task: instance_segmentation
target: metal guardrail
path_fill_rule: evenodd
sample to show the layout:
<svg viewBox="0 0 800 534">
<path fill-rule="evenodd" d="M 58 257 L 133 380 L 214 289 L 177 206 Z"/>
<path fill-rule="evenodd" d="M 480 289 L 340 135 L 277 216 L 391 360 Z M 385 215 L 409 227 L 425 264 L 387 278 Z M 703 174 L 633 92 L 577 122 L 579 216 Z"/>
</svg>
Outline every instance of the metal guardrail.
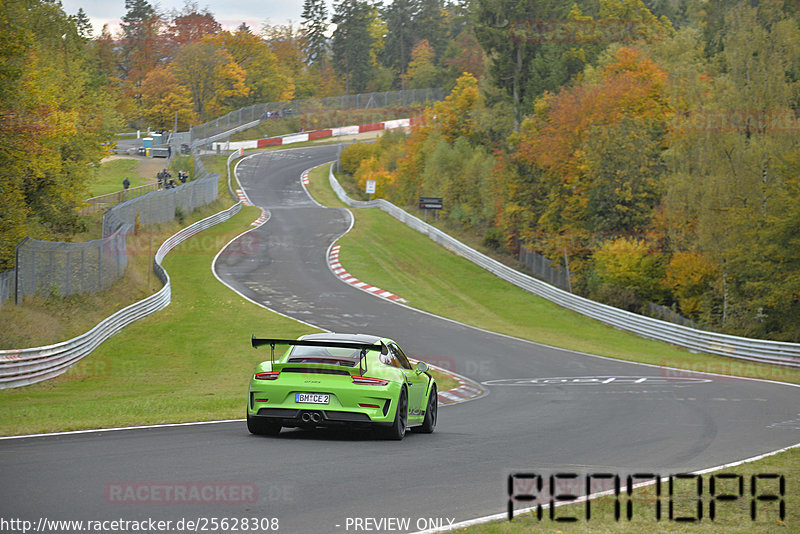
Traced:
<svg viewBox="0 0 800 534">
<path fill-rule="evenodd" d="M 126 307 L 100 322 L 91 330 L 70 340 L 46 346 L 23 349 L 0 350 L 0 389 L 14 388 L 35 383 L 58 376 L 91 352 L 104 341 L 135 321 L 164 308 L 171 302 L 171 289 L 169 275 L 161 264 L 167 253 L 184 241 L 204 230 L 229 219 L 241 210 L 243 204 L 239 201 L 231 207 L 208 217 L 181 230 L 166 240 L 159 248 L 154 256 L 153 271 L 165 286 L 153 295 Z M 231 186 L 231 173 L 228 171 L 228 188 L 234 200 L 238 200 Z M 237 150 L 228 159 L 228 168 L 232 160 L 240 154 Z"/>
<path fill-rule="evenodd" d="M 431 226 L 389 202 L 382 199 L 370 201 L 357 201 L 350 198 L 335 178 L 332 165 L 329 174 L 329 180 L 338 197 L 349 206 L 359 208 L 379 208 L 410 227 L 426 235 L 432 240 L 501 278 L 527 291 L 566 308 L 614 327 L 648 338 L 662 341 L 694 351 L 714 354 L 752 361 L 800 368 L 800 344 L 739 337 L 695 329 L 640 315 L 599 303 L 562 290 L 511 268 L 469 247 L 436 228 Z"/>
<path fill-rule="evenodd" d="M 165 286 L 155 294 L 123 309 L 102 321 L 91 330 L 73 339 L 53 345 L 26 349 L 0 350 L 0 389 L 30 384 L 56 376 L 62 373 L 79 360 L 90 353 L 94 348 L 129 324 L 156 311 L 164 308 L 170 303 L 171 291 L 169 276 L 160 264 L 167 253 L 179 244 L 203 230 L 229 219 L 241 209 L 241 204 L 237 204 L 232 207 L 209 217 L 181 230 L 162 243 L 155 255 L 153 269 Z"/>
<path fill-rule="evenodd" d="M 24 349 L 0 350 L 0 389 L 19 387 L 52 378 L 65 372 L 68 368 L 93 351 L 96 347 L 128 325 L 169 305 L 171 298 L 171 289 L 169 275 L 161 265 L 166 254 L 178 245 L 201 231 L 228 220 L 241 210 L 241 202 L 228 209 L 206 218 L 183 229 L 166 240 L 159 248 L 154 257 L 153 270 L 165 286 L 153 295 L 126 307 L 100 322 L 89 331 L 70 340 L 51 345 Z"/>
</svg>

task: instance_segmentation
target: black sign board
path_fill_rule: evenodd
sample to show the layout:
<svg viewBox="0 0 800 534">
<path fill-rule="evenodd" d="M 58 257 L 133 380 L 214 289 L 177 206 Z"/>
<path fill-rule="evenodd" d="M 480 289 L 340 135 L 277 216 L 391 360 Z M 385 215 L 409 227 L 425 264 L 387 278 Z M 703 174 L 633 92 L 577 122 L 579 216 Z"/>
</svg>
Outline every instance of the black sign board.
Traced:
<svg viewBox="0 0 800 534">
<path fill-rule="evenodd" d="M 430 209 L 439 210 L 443 208 L 443 198 L 439 197 L 419 197 L 419 209 Z"/>
</svg>

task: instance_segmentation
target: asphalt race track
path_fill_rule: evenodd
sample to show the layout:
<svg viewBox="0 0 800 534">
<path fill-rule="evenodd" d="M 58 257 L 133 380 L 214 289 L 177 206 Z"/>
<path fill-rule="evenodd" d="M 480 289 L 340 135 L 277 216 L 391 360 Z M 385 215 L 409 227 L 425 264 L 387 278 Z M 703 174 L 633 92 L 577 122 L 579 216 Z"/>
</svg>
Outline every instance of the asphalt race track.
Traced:
<svg viewBox="0 0 800 534">
<path fill-rule="evenodd" d="M 321 208 L 308 198 L 300 183 L 301 171 L 336 158 L 335 145 L 256 154 L 241 161 L 237 173 L 252 202 L 269 210 L 269 222 L 250 233 L 258 242 L 258 254 L 221 254 L 216 273 L 247 297 L 291 317 L 334 331 L 381 334 L 398 340 L 411 357 L 436 362 L 453 362 L 455 370 L 487 385 L 489 396 L 440 409 L 438 426 L 434 435 L 408 434 L 402 442 L 383 441 L 365 433 L 285 430 L 276 438 L 249 435 L 243 421 L 226 423 L 0 440 L 0 515 L 27 519 L 199 519 L 215 517 L 278 518 L 280 532 L 354 532 L 354 518 L 409 518 L 410 532 L 428 524 L 428 518 L 460 521 L 506 510 L 506 476 L 511 472 L 682 473 L 740 460 L 800 442 L 800 388 L 765 382 L 696 374 L 675 376 L 665 370 L 550 348 L 481 331 L 415 311 L 375 297 L 339 281 L 325 263 L 328 247 L 351 226 L 347 210 Z M 153 490 L 160 484 L 173 488 L 214 487 L 216 493 L 200 503 L 153 498 Z M 247 377 L 243 377 L 243 415 Z M 255 334 L 280 337 L 280 331 Z"/>
</svg>

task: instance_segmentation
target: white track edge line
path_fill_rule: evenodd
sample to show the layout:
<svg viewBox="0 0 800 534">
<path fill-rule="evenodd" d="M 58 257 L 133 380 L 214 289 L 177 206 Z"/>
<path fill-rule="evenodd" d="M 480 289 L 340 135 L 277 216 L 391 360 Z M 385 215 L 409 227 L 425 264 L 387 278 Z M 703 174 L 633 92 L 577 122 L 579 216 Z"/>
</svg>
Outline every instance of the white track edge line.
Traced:
<svg viewBox="0 0 800 534">
<path fill-rule="evenodd" d="M 129 430 L 153 429 L 174 427 L 193 426 L 246 421 L 244 419 L 227 419 L 225 420 L 203 421 L 176 423 L 169 423 L 145 425 L 91 429 L 55 432 L 0 437 L 0 440 L 10 440 L 28 438 L 33 438 L 57 436 L 74 435 L 97 433 L 102 433 Z"/>
</svg>

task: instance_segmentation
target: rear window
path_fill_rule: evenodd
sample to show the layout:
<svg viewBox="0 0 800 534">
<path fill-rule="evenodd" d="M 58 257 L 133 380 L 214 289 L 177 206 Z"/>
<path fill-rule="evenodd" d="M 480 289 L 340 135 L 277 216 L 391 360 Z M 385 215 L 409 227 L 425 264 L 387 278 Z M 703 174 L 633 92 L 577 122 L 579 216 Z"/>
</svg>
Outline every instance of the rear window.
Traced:
<svg viewBox="0 0 800 534">
<path fill-rule="evenodd" d="M 317 347 L 295 346 L 289 355 L 290 361 L 296 358 L 303 358 L 307 357 L 318 358 L 349 359 L 357 360 L 360 355 L 360 351 L 356 349 L 343 348 L 339 347 Z"/>
</svg>

